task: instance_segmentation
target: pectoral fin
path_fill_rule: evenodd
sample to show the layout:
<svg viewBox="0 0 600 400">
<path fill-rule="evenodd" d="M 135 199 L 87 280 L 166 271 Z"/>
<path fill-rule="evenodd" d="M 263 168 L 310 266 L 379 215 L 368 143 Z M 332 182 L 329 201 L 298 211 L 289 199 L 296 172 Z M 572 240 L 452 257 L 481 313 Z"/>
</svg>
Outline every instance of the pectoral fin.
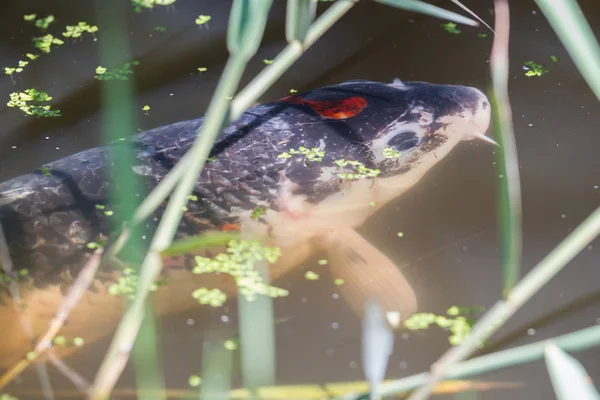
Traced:
<svg viewBox="0 0 600 400">
<path fill-rule="evenodd" d="M 353 311 L 362 316 L 365 303 L 370 298 L 375 299 L 385 311 L 389 323 L 396 329 L 399 325 L 401 320 L 405 320 L 416 311 L 417 301 L 414 291 L 397 266 L 385 255 L 371 244 L 353 229 L 331 231 L 327 245 L 329 263 L 333 277 L 343 279 L 344 283 L 339 288 L 341 295 Z"/>
</svg>

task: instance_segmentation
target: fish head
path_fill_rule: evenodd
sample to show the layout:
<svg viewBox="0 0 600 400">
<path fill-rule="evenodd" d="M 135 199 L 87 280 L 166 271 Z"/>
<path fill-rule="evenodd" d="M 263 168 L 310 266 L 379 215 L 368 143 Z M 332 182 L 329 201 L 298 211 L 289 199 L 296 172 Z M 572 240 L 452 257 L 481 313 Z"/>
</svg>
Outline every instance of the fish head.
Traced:
<svg viewBox="0 0 600 400">
<path fill-rule="evenodd" d="M 484 93 L 477 88 L 465 86 L 435 84 L 424 82 L 402 82 L 396 80 L 390 84 L 367 81 L 350 81 L 321 90 L 328 91 L 329 98 L 350 99 L 355 103 L 362 99 L 363 108 L 358 112 L 339 121 L 339 127 L 331 122 L 333 128 L 323 135 L 326 157 L 329 161 L 350 160 L 359 162 L 377 173 L 375 183 L 385 201 L 397 196 L 417 182 L 423 175 L 446 156 L 460 142 L 479 138 L 487 142 L 496 143 L 485 135 L 490 125 L 491 111 L 490 102 Z M 325 171 L 321 175 L 321 183 L 331 182 L 333 171 Z"/>
</svg>

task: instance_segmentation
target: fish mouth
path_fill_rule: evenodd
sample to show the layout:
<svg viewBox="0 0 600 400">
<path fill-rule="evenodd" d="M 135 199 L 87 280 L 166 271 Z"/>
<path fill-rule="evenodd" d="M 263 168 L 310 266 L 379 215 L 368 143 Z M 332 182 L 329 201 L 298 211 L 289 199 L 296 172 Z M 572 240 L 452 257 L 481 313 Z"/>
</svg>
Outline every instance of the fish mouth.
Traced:
<svg viewBox="0 0 600 400">
<path fill-rule="evenodd" d="M 462 140 L 469 141 L 475 139 L 479 139 L 497 146 L 499 146 L 499 144 L 488 136 L 485 135 L 488 132 L 491 121 L 491 103 L 485 94 L 480 90 L 470 86 L 468 89 L 475 93 L 477 99 L 475 107 L 473 107 L 473 112 L 467 133 Z"/>
</svg>

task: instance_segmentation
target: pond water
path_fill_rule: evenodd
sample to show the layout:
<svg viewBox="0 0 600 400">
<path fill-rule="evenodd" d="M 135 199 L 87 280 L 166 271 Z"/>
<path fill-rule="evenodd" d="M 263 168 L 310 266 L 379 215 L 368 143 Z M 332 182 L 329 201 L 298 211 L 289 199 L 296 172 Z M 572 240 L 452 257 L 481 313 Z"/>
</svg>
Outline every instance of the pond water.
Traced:
<svg viewBox="0 0 600 400">
<path fill-rule="evenodd" d="M 523 274 L 527 272 L 600 205 L 599 104 L 533 0 L 511 1 L 510 90 L 523 196 Z M 451 306 L 490 308 L 502 295 L 502 266 L 497 217 L 498 174 L 493 146 L 474 141 L 460 144 L 412 189 L 378 213 L 358 230 L 400 266 L 417 294 L 419 311 L 443 314 Z M 446 22 L 369 2 L 360 2 L 295 64 L 260 98 L 261 102 L 285 97 L 293 87 L 299 92 L 352 79 L 422 81 L 473 86 L 487 92 L 490 85 L 489 60 L 492 38 L 486 28 L 459 27 L 461 34 L 448 33 L 440 25 Z M 139 131 L 198 117 L 205 112 L 226 59 L 225 32 L 231 2 L 177 0 L 174 8 L 157 7 L 153 12 L 129 13 L 131 57 L 140 61 L 135 70 L 135 126 Z M 10 92 L 35 87 L 48 92 L 64 117 L 53 119 L 23 118 L 17 110 L 4 106 L 0 111 L 0 182 L 10 179 L 49 162 L 101 143 L 102 108 L 99 82 L 92 78 L 98 63 L 98 43 L 86 36 L 82 41 L 68 42 L 22 73 L 13 85 L 9 77 L 0 78 L 0 97 L 8 100 Z M 277 383 L 283 385 L 365 380 L 361 365 L 361 321 L 346 308 L 324 266 L 320 280 L 305 280 L 305 272 L 316 267 L 320 255 L 316 255 L 279 283 L 291 291 L 288 297 L 275 300 L 277 357 Z M 600 323 L 600 241 L 595 240 L 496 334 L 481 354 L 542 340 Z M 161 363 L 169 389 L 188 389 L 188 376 L 200 373 L 203 341 L 235 336 L 236 311 L 234 299 L 216 310 L 203 307 L 162 318 L 159 323 Z M 95 21 L 93 2 L 4 0 L 0 5 L 0 54 L 4 64 L 12 64 L 31 49 L 29 39 L 36 32 L 22 20 L 24 14 L 55 15 L 60 25 Z M 435 327 L 424 331 L 399 330 L 386 377 L 394 379 L 422 372 L 448 348 L 448 333 Z M 555 399 L 543 360 L 471 378 L 483 381 L 517 383 L 515 389 L 490 388 L 463 398 L 482 399 Z M 260 51 L 249 64 L 242 88 L 284 47 L 285 3 L 275 2 Z M 111 340 L 105 337 L 64 360 L 90 382 Z M 36 370 L 29 367 L 5 391 L 21 398 L 41 398 Z M 600 350 L 592 349 L 574 354 L 595 381 L 600 375 Z M 76 397 L 72 384 L 53 367 L 48 368 L 58 398 Z M 597 36 L 600 32 L 600 3 L 594 0 L 578 1 Z M 492 25 L 494 2 L 469 0 L 463 2 Z M 540 77 L 526 77 L 523 62 L 543 63 L 550 72 Z M 132 388 L 136 379 L 128 366 L 117 387 Z M 194 18 L 201 13 L 213 17 L 205 26 L 194 25 Z M 431 2 L 461 13 L 451 2 Z M 239 368 L 234 366 L 234 386 L 239 385 Z M 157 25 L 167 27 L 164 33 L 154 29 Z M 152 106 L 149 112 L 141 111 L 144 104 Z M 436 397 L 455 398 L 453 393 Z"/>
</svg>

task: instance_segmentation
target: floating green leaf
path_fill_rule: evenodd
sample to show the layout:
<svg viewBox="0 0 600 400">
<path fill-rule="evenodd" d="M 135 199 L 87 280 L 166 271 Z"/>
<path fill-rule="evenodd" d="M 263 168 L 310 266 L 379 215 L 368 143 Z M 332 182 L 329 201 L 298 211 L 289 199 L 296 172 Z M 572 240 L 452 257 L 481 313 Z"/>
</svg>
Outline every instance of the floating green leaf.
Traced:
<svg viewBox="0 0 600 400">
<path fill-rule="evenodd" d="M 83 33 L 87 32 L 93 35 L 94 33 L 98 31 L 98 26 L 91 26 L 85 22 L 80 22 L 74 26 L 66 26 L 66 31 L 62 33 L 62 36 L 72 38 L 81 37 Z"/>
<path fill-rule="evenodd" d="M 61 116 L 60 110 L 52 110 L 50 105 L 41 105 L 41 103 L 45 103 L 52 99 L 47 93 L 38 91 L 32 88 L 33 89 L 28 89 L 23 92 L 15 92 L 10 94 L 10 101 L 6 104 L 10 107 L 17 107 L 27 115 L 46 117 L 56 117 Z M 31 101 L 35 104 L 30 104 Z"/>
<path fill-rule="evenodd" d="M 46 36 L 33 38 L 34 43 L 35 47 L 42 51 L 44 53 L 50 53 L 52 45 L 61 45 L 65 43 L 61 39 L 57 38 L 50 34 L 47 34 Z"/>
<path fill-rule="evenodd" d="M 95 76 L 95 79 L 100 80 L 128 80 L 128 75 L 133 74 L 132 67 L 139 65 L 139 61 L 136 60 L 126 63 L 121 67 L 109 70 L 105 68 L 100 66 L 96 68 L 96 73 L 99 74 Z"/>
<path fill-rule="evenodd" d="M 537 76 L 541 76 L 549 72 L 542 64 L 538 64 L 532 61 L 526 61 L 523 68 L 526 72 L 525 75 L 529 77 Z"/>
<path fill-rule="evenodd" d="M 199 15 L 198 19 L 197 17 L 195 21 L 195 22 L 197 25 L 201 25 L 205 24 L 209 21 L 211 20 L 211 16 L 207 15 Z"/>
<path fill-rule="evenodd" d="M 448 32 L 454 34 L 459 34 L 462 32 L 456 28 L 456 24 L 451 22 L 449 22 L 445 24 L 440 25 Z"/>
<path fill-rule="evenodd" d="M 46 30 L 49 26 L 55 19 L 53 15 L 48 15 L 47 17 L 38 19 L 35 22 L 36 27 Z"/>
<path fill-rule="evenodd" d="M 132 0 L 132 3 L 134 11 L 139 13 L 144 9 L 151 9 L 155 6 L 168 6 L 174 4 L 176 0 Z"/>
</svg>

